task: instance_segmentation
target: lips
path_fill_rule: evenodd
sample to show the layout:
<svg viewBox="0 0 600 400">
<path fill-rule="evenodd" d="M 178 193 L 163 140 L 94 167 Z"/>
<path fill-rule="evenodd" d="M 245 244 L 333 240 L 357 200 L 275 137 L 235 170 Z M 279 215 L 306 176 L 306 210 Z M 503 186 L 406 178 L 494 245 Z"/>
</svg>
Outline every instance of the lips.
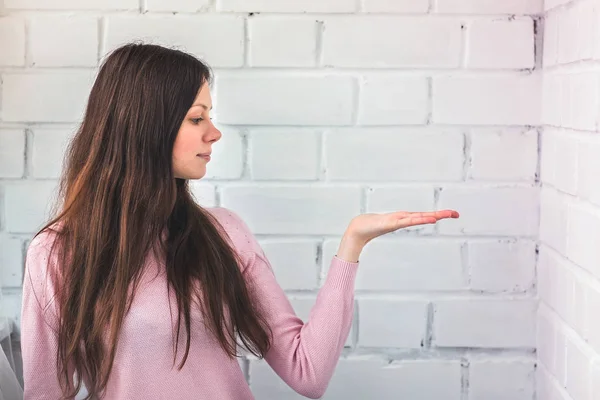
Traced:
<svg viewBox="0 0 600 400">
<path fill-rule="evenodd" d="M 197 158 L 198 157 L 202 158 L 208 161 L 210 161 L 211 157 L 211 153 L 205 153 L 203 154 L 197 154 Z"/>
</svg>

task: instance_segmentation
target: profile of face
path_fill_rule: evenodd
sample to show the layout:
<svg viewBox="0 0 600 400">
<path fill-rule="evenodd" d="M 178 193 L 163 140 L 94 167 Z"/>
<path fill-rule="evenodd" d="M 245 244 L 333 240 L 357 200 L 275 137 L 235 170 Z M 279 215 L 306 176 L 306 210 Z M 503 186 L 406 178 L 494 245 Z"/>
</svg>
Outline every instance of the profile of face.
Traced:
<svg viewBox="0 0 600 400">
<path fill-rule="evenodd" d="M 210 160 L 210 155 L 212 151 L 212 145 L 220 139 L 222 135 L 220 131 L 214 126 L 210 118 L 210 112 L 212 108 L 212 102 L 209 85 L 206 82 L 201 88 L 186 115 L 180 127 L 174 143 L 173 152 L 173 171 L 176 178 L 187 179 L 201 179 L 206 173 L 206 168 L 207 164 Z"/>
</svg>

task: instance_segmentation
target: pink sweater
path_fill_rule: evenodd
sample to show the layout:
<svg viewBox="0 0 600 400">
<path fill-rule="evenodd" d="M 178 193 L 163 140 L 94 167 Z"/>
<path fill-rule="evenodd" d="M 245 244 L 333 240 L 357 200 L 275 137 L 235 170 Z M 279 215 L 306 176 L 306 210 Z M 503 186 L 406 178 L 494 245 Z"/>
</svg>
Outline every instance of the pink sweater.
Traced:
<svg viewBox="0 0 600 400">
<path fill-rule="evenodd" d="M 254 399 L 237 360 L 229 358 L 197 319 L 193 320 L 190 351 L 186 364 L 180 371 L 173 367 L 172 330 L 164 266 L 156 260 L 150 259 L 132 306 L 124 321 L 112 373 L 106 391 L 106 399 L 148 400 L 155 399 L 220 399 Z M 254 279 L 258 284 L 257 296 L 264 305 L 273 335 L 272 346 L 265 359 L 278 375 L 297 392 L 307 397 L 318 398 L 323 395 L 331 378 L 350 329 L 353 311 L 353 291 L 358 263 L 346 262 L 334 256 L 325 284 L 319 291 L 316 302 L 306 323 L 296 316 L 286 296 L 276 280 L 268 260 L 246 224 L 235 214 L 223 208 L 210 209 L 225 228 L 242 259 L 243 274 Z M 61 395 L 56 376 L 56 306 L 54 302 L 54 289 L 46 275 L 48 251 L 52 240 L 50 234 L 42 234 L 33 240 L 28 250 L 23 292 L 22 324 L 21 329 L 25 400 L 40 399 L 58 399 Z"/>
</svg>

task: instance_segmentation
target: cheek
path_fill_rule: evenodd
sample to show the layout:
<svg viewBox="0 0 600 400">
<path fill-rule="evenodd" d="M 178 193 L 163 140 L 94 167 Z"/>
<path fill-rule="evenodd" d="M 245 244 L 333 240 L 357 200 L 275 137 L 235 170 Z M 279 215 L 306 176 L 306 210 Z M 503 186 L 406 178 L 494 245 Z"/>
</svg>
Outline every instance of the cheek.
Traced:
<svg viewBox="0 0 600 400">
<path fill-rule="evenodd" d="M 195 130 L 188 127 L 182 127 L 178 133 L 174 144 L 173 153 L 173 159 L 182 159 L 187 158 L 191 156 L 195 157 L 198 151 L 200 146 L 201 136 Z"/>
</svg>

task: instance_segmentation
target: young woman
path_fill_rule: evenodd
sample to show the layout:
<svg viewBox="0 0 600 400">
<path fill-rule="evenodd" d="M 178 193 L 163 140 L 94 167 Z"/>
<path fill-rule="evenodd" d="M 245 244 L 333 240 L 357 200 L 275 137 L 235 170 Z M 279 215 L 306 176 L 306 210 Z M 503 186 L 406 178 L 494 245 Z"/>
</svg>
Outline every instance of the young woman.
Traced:
<svg viewBox="0 0 600 400">
<path fill-rule="evenodd" d="M 84 119 L 69 149 L 61 185 L 60 211 L 35 237 L 28 250 L 23 290 L 22 339 L 25 399 L 72 399 L 84 383 L 90 399 L 253 399 L 236 358 L 240 347 L 264 359 L 286 383 L 303 396 L 318 398 L 325 392 L 351 326 L 354 283 L 362 247 L 376 237 L 408 226 L 433 223 L 444 218 L 458 218 L 456 211 L 416 213 L 364 214 L 350 221 L 307 323 L 299 319 L 276 281 L 267 258 L 245 223 L 235 213 L 223 208 L 208 209 L 197 206 L 190 193 L 187 180 L 203 178 L 213 145 L 222 135 L 211 122 L 210 70 L 204 63 L 186 53 L 154 45 L 130 44 L 117 49 L 104 61 L 90 94 Z"/>
</svg>

